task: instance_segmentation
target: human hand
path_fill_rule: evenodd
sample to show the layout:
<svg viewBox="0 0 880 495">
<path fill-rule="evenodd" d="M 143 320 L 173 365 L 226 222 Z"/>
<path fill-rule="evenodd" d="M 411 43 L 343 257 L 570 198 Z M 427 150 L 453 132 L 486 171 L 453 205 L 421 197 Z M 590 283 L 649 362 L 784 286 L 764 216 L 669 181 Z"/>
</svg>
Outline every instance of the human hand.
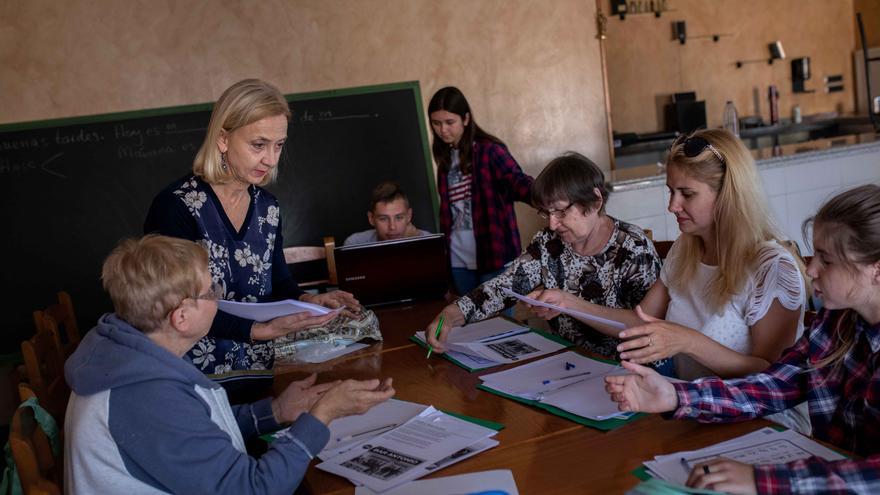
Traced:
<svg viewBox="0 0 880 495">
<path fill-rule="evenodd" d="M 678 399 L 673 385 L 653 369 L 626 361 L 622 361 L 622 366 L 634 374 L 605 376 L 605 389 L 613 401 L 618 403 L 618 410 L 628 412 L 650 412 L 655 413 L 673 411 L 678 405 Z"/>
<path fill-rule="evenodd" d="M 374 406 L 391 398 L 395 394 L 391 378 L 387 378 L 383 383 L 376 379 L 362 381 L 349 379 L 336 384 L 322 395 L 309 412 L 326 425 L 330 424 L 334 419 L 355 414 L 363 414 Z"/>
<path fill-rule="evenodd" d="M 617 347 L 621 359 L 640 364 L 648 363 L 673 356 L 680 353 L 686 352 L 692 342 L 696 332 L 692 329 L 670 322 L 653 317 L 643 312 L 639 305 L 635 310 L 638 317 L 643 320 L 646 324 L 624 330 L 619 333 L 619 339 L 628 339 L 624 342 L 620 343 Z"/>
<path fill-rule="evenodd" d="M 337 316 L 335 313 L 323 315 L 312 315 L 310 312 L 301 312 L 279 317 L 265 322 L 257 322 L 252 326 L 251 335 L 251 340 L 271 340 L 295 332 L 324 325 Z"/>
<path fill-rule="evenodd" d="M 334 291 L 318 294 L 304 294 L 299 300 L 333 309 L 344 307 L 341 314 L 349 318 L 357 319 L 358 315 L 363 309 L 359 302 L 351 293 L 339 289 Z"/>
<path fill-rule="evenodd" d="M 571 294 L 559 289 L 540 289 L 530 292 L 527 297 L 546 303 L 562 307 L 568 307 L 566 303 Z M 546 320 L 554 318 L 560 314 L 559 311 L 539 306 L 528 305 L 528 308 L 537 316 Z"/>
<path fill-rule="evenodd" d="M 433 348 L 433 352 L 439 353 L 443 353 L 447 350 L 444 343 L 448 339 L 449 333 L 453 327 L 462 326 L 465 322 L 464 315 L 456 304 L 450 304 L 445 307 L 431 322 L 425 329 L 426 342 Z M 442 315 L 443 323 L 439 337 L 436 336 L 437 326 Z"/>
<path fill-rule="evenodd" d="M 720 492 L 745 495 L 757 494 L 757 490 L 753 466 L 725 458 L 717 458 L 707 462 L 696 464 L 693 468 L 687 481 L 687 486 L 699 489 L 707 489 Z"/>
<path fill-rule="evenodd" d="M 272 400 L 272 408 L 275 419 L 279 424 L 294 422 L 303 412 L 310 410 L 322 395 L 339 382 L 331 382 L 315 385 L 317 374 L 313 374 L 302 380 L 291 382 L 279 396 Z"/>
</svg>

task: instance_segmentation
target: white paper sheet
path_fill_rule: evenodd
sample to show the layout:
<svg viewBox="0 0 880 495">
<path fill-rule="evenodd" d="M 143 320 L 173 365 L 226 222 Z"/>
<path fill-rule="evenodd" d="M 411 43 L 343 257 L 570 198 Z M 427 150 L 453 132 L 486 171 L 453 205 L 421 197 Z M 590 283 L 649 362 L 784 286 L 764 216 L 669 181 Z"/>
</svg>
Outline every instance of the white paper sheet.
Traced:
<svg viewBox="0 0 880 495">
<path fill-rule="evenodd" d="M 312 316 L 325 315 L 331 313 L 337 313 L 344 308 L 332 309 L 309 303 L 289 299 L 281 301 L 262 303 L 249 303 L 233 301 L 218 300 L 218 309 L 227 313 L 259 322 L 264 322 L 279 317 L 301 312 L 309 312 Z"/>
<path fill-rule="evenodd" d="M 496 431 L 446 414 L 430 407 L 404 424 L 378 436 L 354 446 L 349 450 L 318 464 L 318 468 L 347 478 L 357 485 L 364 485 L 375 491 L 381 492 L 430 473 L 443 466 L 436 466 L 438 462 L 454 460 L 477 450 L 477 444 L 495 435 Z"/>
<path fill-rule="evenodd" d="M 552 356 L 505 371 L 481 376 L 484 385 L 504 393 L 551 405 L 580 416 L 596 420 L 624 417 L 628 417 L 633 414 L 620 412 L 605 390 L 604 377 L 615 373 L 627 374 L 626 370 L 620 367 L 591 359 L 573 352 L 566 352 Z"/>
<path fill-rule="evenodd" d="M 383 495 L 454 495 L 474 493 L 489 491 L 504 493 L 511 495 L 519 495 L 512 472 L 508 470 L 494 470 L 423 480 L 413 481 L 383 493 Z M 365 487 L 357 487 L 354 495 L 376 495 L 377 493 Z"/>
<path fill-rule="evenodd" d="M 576 317 L 580 319 L 604 324 L 619 329 L 624 329 L 627 327 L 624 323 L 614 320 L 604 318 L 584 312 L 579 311 L 543 302 L 537 300 L 514 292 L 508 289 L 503 289 L 503 293 L 507 295 L 515 298 L 533 306 L 538 306 L 554 310 L 564 314 Z"/>
<path fill-rule="evenodd" d="M 566 346 L 555 341 L 550 340 L 539 334 L 530 332 L 506 337 L 478 342 L 448 343 L 448 349 L 499 363 L 508 364 L 551 353 L 565 348 Z"/>
<path fill-rule="evenodd" d="M 842 455 L 827 448 L 814 441 L 791 430 L 781 432 L 771 428 L 764 428 L 749 434 L 695 451 L 686 451 L 673 454 L 658 456 L 652 461 L 643 463 L 660 478 L 673 483 L 684 484 L 688 477 L 690 470 L 695 464 L 720 457 L 724 457 L 748 464 L 771 464 L 784 463 L 815 456 L 831 461 L 845 459 Z M 688 467 L 683 466 L 683 458 Z"/>
<path fill-rule="evenodd" d="M 329 424 L 330 436 L 327 446 L 316 456 L 322 460 L 326 460 L 342 453 L 354 446 L 390 430 L 405 423 L 425 410 L 428 406 L 416 403 L 394 399 L 390 399 L 375 406 L 364 414 L 348 416 L 334 420 Z"/>
</svg>

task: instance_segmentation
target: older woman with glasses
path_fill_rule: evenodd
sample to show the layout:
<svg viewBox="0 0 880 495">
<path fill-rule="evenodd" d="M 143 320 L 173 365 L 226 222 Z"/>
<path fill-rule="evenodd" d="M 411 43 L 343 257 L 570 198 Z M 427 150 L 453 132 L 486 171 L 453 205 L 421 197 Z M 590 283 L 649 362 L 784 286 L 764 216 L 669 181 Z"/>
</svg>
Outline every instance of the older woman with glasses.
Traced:
<svg viewBox="0 0 880 495">
<path fill-rule="evenodd" d="M 556 289 L 578 299 L 582 298 L 606 306 L 632 309 L 644 296 L 655 281 L 660 271 L 660 261 L 652 243 L 639 228 L 608 216 L 605 211 L 609 193 L 602 171 L 587 158 L 575 153 L 569 153 L 552 160 L 532 184 L 531 196 L 540 216 L 549 220 L 549 226 L 536 234 L 523 253 L 500 274 L 447 306 L 427 328 L 428 341 L 436 351 L 446 350 L 443 344 L 453 327 L 482 320 L 514 304 L 517 300 L 505 294 L 505 288 L 522 295 L 539 288 Z M 548 322 L 554 332 L 589 350 L 603 355 L 614 356 L 619 340 L 614 336 L 598 332 L 589 325 L 566 315 L 559 315 Z M 433 338 L 441 315 L 444 319 L 439 338 Z"/>
<path fill-rule="evenodd" d="M 647 363 L 673 357 L 677 377 L 688 380 L 711 375 L 733 378 L 763 371 L 803 333 L 805 287 L 799 263 L 779 242 L 779 237 L 771 225 L 755 163 L 744 144 L 727 130 L 712 129 L 699 131 L 674 141 L 667 158 L 667 185 L 670 194 L 669 211 L 675 215 L 681 234 L 673 245 L 663 266 L 660 277 L 634 311 L 599 303 L 549 286 L 531 295 L 540 300 L 622 322 L 629 328 L 624 330 L 593 324 L 606 335 L 626 340 L 617 347 L 621 358 L 637 363 Z M 805 433 L 811 431 L 805 408 L 800 407 L 771 418 Z M 535 314 L 553 319 L 557 312 L 535 307 Z"/>
</svg>

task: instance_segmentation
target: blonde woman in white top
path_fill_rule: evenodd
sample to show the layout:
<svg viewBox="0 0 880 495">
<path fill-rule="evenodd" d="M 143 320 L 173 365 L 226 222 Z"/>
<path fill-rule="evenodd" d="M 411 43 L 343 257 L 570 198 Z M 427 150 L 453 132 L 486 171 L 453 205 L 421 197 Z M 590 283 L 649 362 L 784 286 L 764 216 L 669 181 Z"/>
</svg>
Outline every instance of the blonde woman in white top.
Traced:
<svg viewBox="0 0 880 495">
<path fill-rule="evenodd" d="M 764 370 L 803 333 L 803 315 L 806 298 L 803 276 L 793 256 L 778 243 L 778 237 L 770 222 L 754 161 L 742 142 L 726 130 L 711 129 L 680 137 L 672 144 L 667 160 L 667 186 L 670 192 L 669 211 L 674 214 L 682 234 L 674 244 L 661 271 L 661 276 L 634 311 L 598 306 L 559 290 L 537 290 L 530 295 L 540 300 L 623 322 L 628 327 L 624 331 L 589 322 L 596 329 L 624 340 L 618 347 L 622 359 L 642 364 L 674 356 L 677 377 L 690 380 L 702 376 L 738 377 Z M 796 409 L 775 420 L 805 433 L 810 429 L 806 411 Z M 534 306 L 533 312 L 547 319 L 557 317 L 557 312 Z"/>
</svg>

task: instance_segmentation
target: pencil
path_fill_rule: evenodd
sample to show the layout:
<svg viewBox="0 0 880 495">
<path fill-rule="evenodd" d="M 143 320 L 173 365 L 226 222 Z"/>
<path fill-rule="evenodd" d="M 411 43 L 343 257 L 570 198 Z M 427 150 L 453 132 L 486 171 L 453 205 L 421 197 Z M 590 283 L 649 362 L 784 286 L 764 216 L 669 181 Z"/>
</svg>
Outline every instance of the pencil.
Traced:
<svg viewBox="0 0 880 495">
<path fill-rule="evenodd" d="M 444 319 L 445 318 L 441 315 L 436 329 L 435 332 L 435 339 L 439 337 Z M 429 345 L 429 349 L 426 358 L 430 358 L 431 355 L 433 351 L 433 347 Z"/>
</svg>

